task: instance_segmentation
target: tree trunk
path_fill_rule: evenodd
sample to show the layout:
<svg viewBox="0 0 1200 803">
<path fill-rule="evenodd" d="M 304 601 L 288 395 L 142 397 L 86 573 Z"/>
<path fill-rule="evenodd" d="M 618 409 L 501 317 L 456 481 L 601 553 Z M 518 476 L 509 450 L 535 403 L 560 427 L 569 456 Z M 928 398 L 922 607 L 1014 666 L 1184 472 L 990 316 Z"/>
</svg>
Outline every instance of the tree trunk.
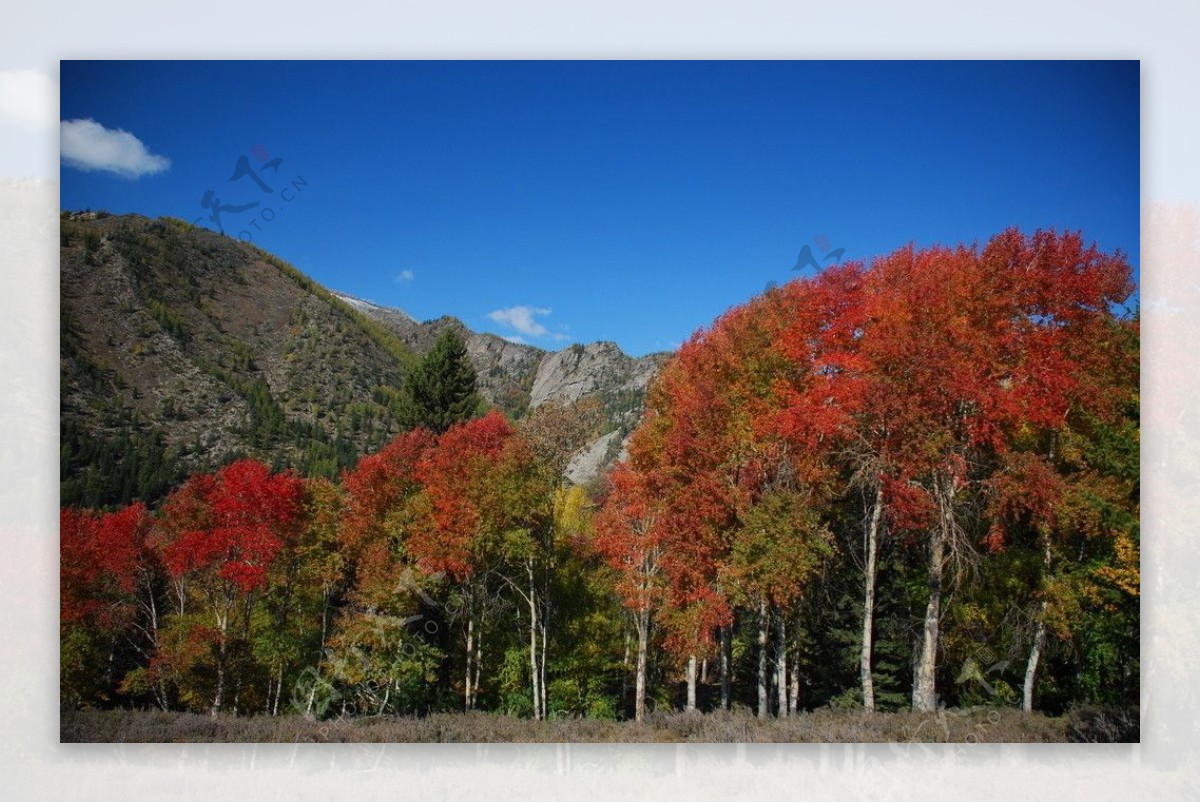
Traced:
<svg viewBox="0 0 1200 803">
<path fill-rule="evenodd" d="M 390 693 L 392 684 L 390 682 L 385 689 L 385 694 L 381 704 L 377 712 L 377 716 L 382 716 L 385 712 L 390 697 Z"/>
<path fill-rule="evenodd" d="M 1033 711 L 1033 698 L 1037 671 L 1041 652 L 1044 646 L 1046 635 L 1046 629 L 1045 618 L 1047 603 L 1043 601 L 1028 661 L 1024 679 L 1022 711 L 1028 713 Z"/>
<path fill-rule="evenodd" d="M 472 708 L 476 707 L 478 703 L 478 691 L 481 686 L 482 664 L 482 653 L 483 631 L 482 620 L 481 618 L 476 627 L 474 667 L 474 677 L 472 685 Z"/>
<path fill-rule="evenodd" d="M 471 711 L 473 704 L 472 686 L 473 674 L 474 642 L 474 615 L 469 610 L 467 618 L 467 631 L 465 649 L 465 664 L 464 710 Z"/>
<path fill-rule="evenodd" d="M 328 629 L 328 616 L 330 605 L 330 591 L 326 586 L 323 590 L 321 626 L 321 634 L 320 647 L 317 658 L 316 666 L 318 673 L 321 667 L 327 643 Z"/>
<path fill-rule="evenodd" d="M 945 540 L 947 531 L 947 522 L 942 521 L 930 532 L 930 553 L 929 574 L 930 594 L 924 620 L 921 646 L 915 671 L 912 698 L 912 710 L 925 712 L 937 710 L 936 668 L 940 631 L 940 611 L 944 565 Z"/>
<path fill-rule="evenodd" d="M 540 678 L 538 659 L 538 617 L 533 565 L 528 561 L 527 568 L 529 583 L 529 595 L 528 599 L 530 622 L 529 632 L 530 636 L 530 656 L 533 718 L 538 721 L 544 717 L 541 709 L 542 699 L 539 682 Z"/>
<path fill-rule="evenodd" d="M 548 608 L 545 594 L 543 594 L 539 628 L 540 632 L 540 655 L 539 664 L 541 703 L 541 709 L 543 717 L 548 716 L 546 670 L 546 658 L 548 638 Z"/>
<path fill-rule="evenodd" d="M 211 717 L 216 718 L 223 703 L 225 680 L 225 641 L 222 636 L 219 646 L 217 665 L 217 687 L 214 700 L 211 711 Z"/>
<path fill-rule="evenodd" d="M 159 632 L 157 606 L 152 580 L 143 572 L 144 584 L 147 596 L 147 609 L 149 614 L 151 639 L 150 650 L 152 655 L 158 653 L 159 645 Z M 165 711 L 169 710 L 169 704 L 165 683 L 161 677 L 154 684 L 154 693 L 157 705 Z"/>
<path fill-rule="evenodd" d="M 228 623 L 228 606 L 224 614 L 218 613 L 217 621 L 219 640 L 217 662 L 217 686 L 211 711 L 211 717 L 216 718 L 224 702 L 224 697 L 226 674 L 226 655 Z"/>
<path fill-rule="evenodd" d="M 624 648 L 622 664 L 622 672 L 620 673 L 621 685 L 619 698 L 622 708 L 628 694 L 629 679 L 631 664 L 631 657 L 632 653 L 631 646 L 631 629 L 630 625 L 633 617 L 627 615 L 622 617 L 622 631 L 624 644 Z"/>
<path fill-rule="evenodd" d="M 687 666 L 687 695 L 686 712 L 694 712 L 696 708 L 697 672 L 697 659 L 695 655 L 690 655 Z"/>
<path fill-rule="evenodd" d="M 721 706 L 723 710 L 729 710 L 731 699 L 731 625 L 720 628 L 720 662 Z"/>
<path fill-rule="evenodd" d="M 1036 681 L 1036 675 L 1041 653 L 1046 637 L 1046 615 L 1049 602 L 1043 598 L 1039 608 L 1036 628 L 1024 679 L 1022 710 L 1028 713 L 1033 711 L 1033 698 Z M 1048 580 L 1051 573 L 1052 557 L 1050 545 L 1048 538 L 1043 539 L 1044 577 Z M 1053 458 L 1055 440 L 1051 439 L 1050 457 Z"/>
<path fill-rule="evenodd" d="M 551 614 L 550 594 L 551 588 L 552 564 L 549 557 L 543 564 L 539 619 L 540 641 L 540 652 L 539 667 L 541 702 L 541 709 L 543 717 L 547 717 L 549 712 L 548 703 L 547 668 L 548 626 Z M 553 547 L 554 535 L 550 532 L 548 542 L 546 546 L 546 554 L 552 557 L 554 552 Z"/>
<path fill-rule="evenodd" d="M 317 688 L 317 683 L 314 679 L 310 688 L 310 692 L 306 706 L 305 715 L 306 717 L 311 716 L 313 705 L 315 700 L 315 696 Z"/>
<path fill-rule="evenodd" d="M 186 589 L 182 579 L 176 579 L 172 581 L 175 597 L 177 604 L 177 613 L 181 616 L 185 615 L 186 601 Z"/>
<path fill-rule="evenodd" d="M 758 638 L 759 653 L 758 658 L 758 710 L 757 714 L 759 718 L 765 718 L 768 713 L 768 703 L 767 651 L 769 632 L 769 617 L 767 604 L 764 598 L 760 603 L 759 611 Z"/>
<path fill-rule="evenodd" d="M 878 531 L 883 509 L 882 488 L 882 478 L 877 478 L 875 498 L 866 533 L 866 562 L 864 572 L 864 601 L 860 663 L 860 671 L 864 711 L 875 711 L 875 700 L 872 669 L 873 637 L 873 625 L 877 564 Z"/>
<path fill-rule="evenodd" d="M 800 676 L 798 655 L 794 653 L 789 668 L 790 675 L 788 705 L 788 712 L 789 716 L 797 713 L 799 709 Z"/>
<path fill-rule="evenodd" d="M 789 709 L 788 703 L 787 648 L 787 636 L 786 619 L 781 610 L 777 614 L 776 629 L 777 633 L 776 658 L 777 716 L 786 717 Z"/>
<path fill-rule="evenodd" d="M 635 721 L 643 721 L 645 717 L 645 703 L 648 641 L 649 617 L 649 611 L 640 611 L 637 615 L 637 628 L 638 642 L 636 662 L 635 699 Z"/>
<path fill-rule="evenodd" d="M 799 604 L 794 626 L 795 625 L 792 637 L 791 657 L 789 668 L 790 673 L 788 703 L 788 715 L 795 715 L 799 709 L 800 675 L 800 653 L 801 613 Z"/>
</svg>

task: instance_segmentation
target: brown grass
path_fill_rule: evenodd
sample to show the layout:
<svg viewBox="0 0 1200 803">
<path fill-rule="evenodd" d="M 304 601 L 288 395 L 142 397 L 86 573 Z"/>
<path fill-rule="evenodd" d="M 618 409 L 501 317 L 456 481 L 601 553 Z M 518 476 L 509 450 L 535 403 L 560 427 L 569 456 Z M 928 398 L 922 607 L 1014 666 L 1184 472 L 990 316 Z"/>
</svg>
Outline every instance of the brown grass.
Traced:
<svg viewBox="0 0 1200 803">
<path fill-rule="evenodd" d="M 364 717 L 316 721 L 293 715 L 276 717 L 211 717 L 195 714 L 128 710 L 63 712 L 59 739 L 63 742 L 258 742 L 262 743 L 341 742 L 407 743 L 416 742 L 551 742 L 756 742 L 779 743 L 866 742 L 1061 742 L 1082 740 L 1081 735 L 1096 736 L 1070 717 L 1051 718 L 1038 714 L 1026 715 L 1012 709 L 974 709 L 925 714 L 909 712 L 871 714 L 823 709 L 784 719 L 757 720 L 747 711 L 700 714 L 653 713 L 642 723 L 579 719 L 563 719 L 539 722 L 490 713 L 437 714 L 426 717 Z"/>
</svg>

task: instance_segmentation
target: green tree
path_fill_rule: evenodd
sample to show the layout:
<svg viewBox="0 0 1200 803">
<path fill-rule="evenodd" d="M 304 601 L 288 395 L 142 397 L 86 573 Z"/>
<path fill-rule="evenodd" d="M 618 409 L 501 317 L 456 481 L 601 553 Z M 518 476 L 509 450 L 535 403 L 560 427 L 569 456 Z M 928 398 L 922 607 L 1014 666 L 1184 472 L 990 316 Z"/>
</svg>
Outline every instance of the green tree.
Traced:
<svg viewBox="0 0 1200 803">
<path fill-rule="evenodd" d="M 475 417 L 481 405 L 481 400 L 476 391 L 476 375 L 467 353 L 466 345 L 458 333 L 451 329 L 445 329 L 440 335 L 433 348 L 410 372 L 399 398 L 397 416 L 405 429 L 423 427 L 439 434 L 445 432 L 452 426 Z"/>
</svg>

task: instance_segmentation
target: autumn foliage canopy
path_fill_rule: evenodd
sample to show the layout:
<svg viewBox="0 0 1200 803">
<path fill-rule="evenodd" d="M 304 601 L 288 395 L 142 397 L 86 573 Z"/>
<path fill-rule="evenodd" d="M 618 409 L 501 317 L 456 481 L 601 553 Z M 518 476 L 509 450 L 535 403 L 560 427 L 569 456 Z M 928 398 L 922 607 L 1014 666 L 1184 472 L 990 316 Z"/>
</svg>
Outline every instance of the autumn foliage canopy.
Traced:
<svg viewBox="0 0 1200 803">
<path fill-rule="evenodd" d="M 61 556 L 64 705 L 105 705 L 132 700 L 203 710 L 327 712 L 334 701 L 380 712 L 425 712 L 460 704 L 533 714 L 641 715 L 654 683 L 666 689 L 686 665 L 693 696 L 699 661 L 722 666 L 721 704 L 755 699 L 750 679 L 756 676 L 761 715 L 770 689 L 780 716 L 804 705 L 860 703 L 856 649 L 890 706 L 907 705 L 901 686 L 917 682 L 925 660 L 941 693 L 963 704 L 980 703 L 952 671 L 986 639 L 1004 639 L 1011 660 L 988 681 L 995 699 L 1023 684 L 1058 706 L 1136 687 L 1138 560 L 1138 321 L 1122 307 L 1135 289 L 1125 256 L 1102 253 L 1076 233 L 1013 229 L 980 246 L 904 248 L 868 262 L 836 265 L 737 305 L 682 344 L 651 384 L 640 424 L 629 423 L 625 458 L 590 488 L 566 488 L 560 475 L 579 439 L 596 438 L 597 404 L 537 410 L 515 424 L 499 412 L 401 433 L 334 481 L 306 479 L 247 458 L 190 478 L 153 511 L 138 501 L 116 511 L 61 510 Z"/>
</svg>

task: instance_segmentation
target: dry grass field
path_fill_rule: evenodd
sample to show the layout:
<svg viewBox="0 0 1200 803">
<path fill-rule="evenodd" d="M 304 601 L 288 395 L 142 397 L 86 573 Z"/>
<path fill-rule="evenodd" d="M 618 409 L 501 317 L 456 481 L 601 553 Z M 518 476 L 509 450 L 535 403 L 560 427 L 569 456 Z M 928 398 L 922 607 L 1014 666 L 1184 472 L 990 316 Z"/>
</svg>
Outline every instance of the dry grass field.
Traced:
<svg viewBox="0 0 1200 803">
<path fill-rule="evenodd" d="M 652 713 L 644 722 L 573 719 L 538 721 L 487 713 L 434 714 L 426 717 L 361 717 L 316 721 L 293 715 L 274 717 L 211 717 L 197 714 L 127 710 L 63 712 L 60 737 L 63 743 L 82 742 L 197 743 L 218 742 L 296 743 L 305 742 L 438 743 L 524 742 L 528 743 L 685 742 L 710 743 L 904 743 L 1122 742 L 1139 740 L 1138 713 L 1093 709 L 1076 709 L 1066 716 L 1053 718 L 1038 714 L 1026 715 L 1012 709 L 953 710 L 930 714 L 907 712 L 866 714 L 856 711 L 819 710 L 784 719 L 758 720 L 747 711 L 700 714 Z"/>
</svg>

